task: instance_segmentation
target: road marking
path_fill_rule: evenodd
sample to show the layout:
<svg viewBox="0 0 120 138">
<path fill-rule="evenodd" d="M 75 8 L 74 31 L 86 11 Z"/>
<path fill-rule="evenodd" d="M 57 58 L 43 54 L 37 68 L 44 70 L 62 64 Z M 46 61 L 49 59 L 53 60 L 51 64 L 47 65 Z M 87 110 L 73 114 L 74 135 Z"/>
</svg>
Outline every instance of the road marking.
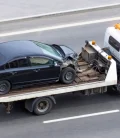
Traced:
<svg viewBox="0 0 120 138">
<path fill-rule="evenodd" d="M 38 32 L 47 31 L 51 30 L 60 29 L 66 28 L 79 26 L 88 25 L 99 23 L 102 23 L 107 22 L 120 20 L 120 17 L 113 17 L 115 18 L 110 18 L 97 20 L 82 22 L 73 23 L 61 25 L 47 27 L 41 28 L 32 29 L 26 30 L 21 31 L 11 32 L 0 34 L 0 37 L 3 37 L 17 35 L 24 34 Z"/>
<path fill-rule="evenodd" d="M 90 117 L 103 115 L 108 114 L 120 112 L 120 110 L 116 109 L 117 110 L 113 110 L 101 112 L 94 113 L 83 115 L 70 117 L 62 118 L 52 120 L 48 120 L 43 122 L 44 124 L 51 123 L 64 121 L 69 120 L 78 119 Z"/>
</svg>

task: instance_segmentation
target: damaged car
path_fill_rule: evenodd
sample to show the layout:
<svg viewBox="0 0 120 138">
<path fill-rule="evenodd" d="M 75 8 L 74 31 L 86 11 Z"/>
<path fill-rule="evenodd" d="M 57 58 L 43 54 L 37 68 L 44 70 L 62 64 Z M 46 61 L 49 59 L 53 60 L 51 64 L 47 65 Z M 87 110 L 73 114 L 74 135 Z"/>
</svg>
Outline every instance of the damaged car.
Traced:
<svg viewBox="0 0 120 138">
<path fill-rule="evenodd" d="M 15 40 L 17 41 L 12 41 L 1 43 L 0 44 L 0 94 L 5 94 L 9 92 L 10 90 L 20 86 L 26 86 L 30 84 L 42 83 L 43 84 L 50 83 L 54 83 L 59 81 L 65 84 L 69 84 L 73 82 L 76 76 L 77 60 L 78 56 L 79 55 L 70 48 L 66 46 L 60 46 L 55 44 L 51 45 L 46 44 L 39 42 L 31 40 L 23 40 L 25 41 L 19 40 Z"/>
</svg>

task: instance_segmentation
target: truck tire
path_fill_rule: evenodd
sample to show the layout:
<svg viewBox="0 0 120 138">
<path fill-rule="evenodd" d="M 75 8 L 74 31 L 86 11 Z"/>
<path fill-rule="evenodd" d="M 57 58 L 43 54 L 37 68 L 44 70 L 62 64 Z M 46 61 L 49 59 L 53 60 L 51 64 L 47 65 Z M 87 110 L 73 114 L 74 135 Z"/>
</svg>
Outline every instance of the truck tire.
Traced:
<svg viewBox="0 0 120 138">
<path fill-rule="evenodd" d="M 7 94 L 10 90 L 11 86 L 9 82 L 10 81 L 3 80 L 5 81 L 0 81 L 0 95 Z"/>
<path fill-rule="evenodd" d="M 114 89 L 112 90 L 116 91 L 116 94 L 120 95 L 120 84 L 118 84 L 112 88 Z"/>
<path fill-rule="evenodd" d="M 60 80 L 62 83 L 68 84 L 72 83 L 75 79 L 76 75 L 76 73 L 74 69 L 70 67 L 67 67 L 63 69 L 61 73 Z"/>
<path fill-rule="evenodd" d="M 41 98 L 35 102 L 33 109 L 34 114 L 38 115 L 42 115 L 46 114 L 50 112 L 53 106 L 53 102 L 50 98 L 44 97 L 45 98 Z"/>
</svg>

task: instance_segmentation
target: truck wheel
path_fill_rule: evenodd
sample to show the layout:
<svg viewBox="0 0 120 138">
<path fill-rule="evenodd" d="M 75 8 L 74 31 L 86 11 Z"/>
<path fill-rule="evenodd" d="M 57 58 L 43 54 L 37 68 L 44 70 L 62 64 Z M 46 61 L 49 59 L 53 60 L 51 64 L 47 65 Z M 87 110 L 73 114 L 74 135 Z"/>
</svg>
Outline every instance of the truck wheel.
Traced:
<svg viewBox="0 0 120 138">
<path fill-rule="evenodd" d="M 115 94 L 120 95 L 120 84 L 116 84 L 118 85 L 109 86 L 108 88 L 109 88 L 107 93 L 111 95 L 117 95 Z"/>
<path fill-rule="evenodd" d="M 5 94 L 7 94 L 10 90 L 11 85 L 10 84 L 8 81 L 4 80 L 5 81 L 0 81 L 0 95 Z"/>
<path fill-rule="evenodd" d="M 37 115 L 42 115 L 46 114 L 50 112 L 53 106 L 53 101 L 49 98 L 39 98 L 41 99 L 37 100 L 35 104 L 34 103 L 33 112 Z"/>
<path fill-rule="evenodd" d="M 63 83 L 68 84 L 72 83 L 75 79 L 76 75 L 76 73 L 74 69 L 70 67 L 66 67 L 66 68 L 62 70 L 60 78 L 60 81 Z"/>
<path fill-rule="evenodd" d="M 112 88 L 114 89 L 112 90 L 116 91 L 117 94 L 120 95 L 120 84 L 118 84 Z"/>
</svg>

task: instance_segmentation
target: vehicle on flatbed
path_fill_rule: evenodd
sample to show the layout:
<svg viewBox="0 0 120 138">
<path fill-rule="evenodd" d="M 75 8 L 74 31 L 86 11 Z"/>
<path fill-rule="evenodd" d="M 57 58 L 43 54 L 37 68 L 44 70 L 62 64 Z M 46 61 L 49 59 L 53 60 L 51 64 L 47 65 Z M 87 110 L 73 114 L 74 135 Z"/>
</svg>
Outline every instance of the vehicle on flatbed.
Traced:
<svg viewBox="0 0 120 138">
<path fill-rule="evenodd" d="M 20 40 L 22 41 L 15 41 L 5 42 L 0 44 L 0 94 L 7 94 L 11 89 L 15 89 L 20 88 L 24 86 L 28 86 L 32 84 L 43 83 L 54 83 L 60 81 L 63 83 L 68 84 L 73 82 L 75 78 L 76 74 L 77 62 L 78 55 L 73 50 L 66 46 L 50 45 L 45 44 L 35 41 L 27 41 L 29 40 L 24 41 Z"/>
<path fill-rule="evenodd" d="M 14 102 L 23 100 L 25 103 L 25 108 L 29 111 L 38 115 L 46 114 L 46 113 L 50 112 L 54 104 L 56 104 L 55 98 L 55 94 L 56 95 L 67 93 L 80 92 L 84 95 L 89 95 L 99 93 L 103 93 L 107 91 L 107 86 L 112 86 L 117 84 L 117 74 L 116 61 L 108 54 L 101 48 L 97 45 L 95 41 L 89 41 L 91 42 L 86 41 L 86 43 L 84 47 L 82 47 L 82 51 L 79 55 L 78 59 L 77 60 L 77 64 L 78 70 L 77 68 L 76 76 L 73 82 L 69 84 L 63 84 L 59 82 L 55 84 L 48 84 L 40 86 L 33 86 L 28 88 L 24 88 L 17 90 L 11 90 L 8 94 L 0 96 L 0 103 L 2 103 L 5 105 L 7 112 L 10 112 L 12 105 Z"/>
</svg>

